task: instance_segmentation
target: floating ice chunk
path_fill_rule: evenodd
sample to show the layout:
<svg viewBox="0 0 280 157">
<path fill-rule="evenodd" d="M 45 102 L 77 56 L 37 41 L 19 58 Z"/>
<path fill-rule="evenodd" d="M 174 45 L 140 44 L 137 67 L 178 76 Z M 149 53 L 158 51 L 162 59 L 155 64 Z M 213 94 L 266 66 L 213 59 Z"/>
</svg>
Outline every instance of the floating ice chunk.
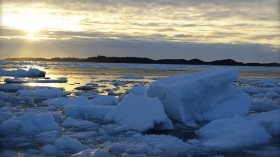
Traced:
<svg viewBox="0 0 280 157">
<path fill-rule="evenodd" d="M 84 85 L 82 86 L 77 87 L 74 89 L 79 90 L 91 90 L 95 88 L 89 85 Z"/>
<path fill-rule="evenodd" d="M 228 149 L 236 147 L 255 145 L 268 142 L 269 141 L 271 137 L 262 126 L 255 122 L 249 121 L 240 117 L 235 117 L 231 119 L 223 119 L 215 120 L 198 130 L 198 133 L 201 137 L 202 143 L 204 146 L 211 147 L 214 149 Z"/>
<path fill-rule="evenodd" d="M 236 115 L 244 115 L 248 113 L 251 102 L 250 98 L 244 93 L 232 85 L 233 81 L 238 78 L 238 73 L 237 69 L 233 68 L 218 68 L 199 72 L 191 74 L 186 74 L 160 79 L 152 83 L 148 89 L 148 97 L 158 97 L 162 102 L 164 106 L 166 112 L 170 118 L 183 122 L 186 122 L 192 120 L 211 120 L 223 118 L 232 117 Z"/>
<path fill-rule="evenodd" d="M 250 121 L 257 122 L 261 125 L 271 134 L 275 135 L 279 135 L 280 133 L 280 109 L 275 110 L 266 112 L 258 113 L 259 114 L 250 115 L 248 118 Z"/>
<path fill-rule="evenodd" d="M 87 149 L 80 152 L 71 156 L 72 157 L 108 157 L 108 154 L 97 148 L 98 149 Z"/>
<path fill-rule="evenodd" d="M 54 143 L 57 138 L 60 137 L 60 132 L 57 130 L 51 130 L 53 131 L 48 131 L 40 132 L 39 134 L 35 135 L 33 141 L 37 143 Z"/>
<path fill-rule="evenodd" d="M 61 97 L 53 99 L 50 99 L 42 102 L 42 104 L 49 105 L 55 105 L 59 106 L 70 105 L 93 105 L 93 104 L 87 97 L 83 96 L 78 96 L 80 97 L 73 97 L 69 98 Z"/>
<path fill-rule="evenodd" d="M 109 105 L 115 105 L 119 103 L 119 101 L 113 96 L 99 96 L 95 98 L 90 101 L 95 105 L 104 105 L 109 106 L 107 105 L 111 106 Z"/>
<path fill-rule="evenodd" d="M 94 123 L 86 120 L 74 119 L 70 117 L 68 117 L 62 124 L 63 126 L 68 127 L 80 127 L 89 126 L 93 126 L 97 124 Z"/>
<path fill-rule="evenodd" d="M 24 134 L 34 132 L 39 132 L 53 130 L 57 130 L 60 128 L 56 122 L 55 121 L 52 114 L 48 113 L 34 113 L 30 112 L 15 118 L 11 118 L 4 122 L 0 125 L 0 133 L 5 134 Z"/>
<path fill-rule="evenodd" d="M 62 77 L 64 78 L 50 79 L 38 79 L 22 78 L 6 78 L 4 81 L 4 82 L 9 83 L 65 83 L 67 82 L 67 78 L 66 78 Z"/>
<path fill-rule="evenodd" d="M 81 144 L 81 142 L 75 139 L 71 139 L 69 136 L 65 136 L 65 135 L 60 138 L 56 140 L 54 145 L 58 150 L 67 151 L 72 151 L 77 152 L 82 150 L 86 148 L 85 146 Z"/>
<path fill-rule="evenodd" d="M 156 129 L 160 130 L 169 129 L 173 129 L 173 125 L 172 123 L 166 115 L 164 111 L 164 109 L 161 102 L 156 98 L 148 98 L 131 94 L 129 94 L 110 112 L 106 115 L 105 119 L 109 121 L 114 121 L 122 125 L 126 125 L 129 129 L 131 129 L 142 132 L 151 129 Z"/>
<path fill-rule="evenodd" d="M 131 136 L 129 136 L 126 138 L 121 138 L 117 141 L 119 142 L 109 141 L 103 144 L 105 147 L 109 148 L 108 152 L 119 154 L 125 153 L 128 154 L 145 154 L 149 156 L 162 156 L 164 153 L 164 156 L 189 156 L 186 154 L 191 154 L 192 150 L 192 146 L 175 137 L 168 135 L 147 135 L 135 134 Z"/>
<path fill-rule="evenodd" d="M 52 155 L 56 154 L 58 150 L 57 149 L 55 146 L 48 144 L 49 145 L 44 145 L 46 146 L 42 147 L 41 151 L 42 150 L 45 154 Z"/>
<path fill-rule="evenodd" d="M 10 96 L 6 93 L 2 91 L 0 91 L 0 99 L 5 99 L 9 97 Z"/>
<path fill-rule="evenodd" d="M 17 94 L 21 96 L 38 97 L 49 98 L 53 98 L 67 95 L 70 93 L 68 92 L 64 92 L 60 89 L 56 88 L 41 88 L 43 89 L 38 88 L 40 89 L 28 90 L 29 89 L 24 89 L 17 91 Z"/>
<path fill-rule="evenodd" d="M 248 86 L 250 87 L 240 87 L 238 88 L 245 92 L 251 94 L 256 94 L 264 92 L 266 92 L 266 89 L 264 88 L 254 87 Z"/>
<path fill-rule="evenodd" d="M 273 104 L 273 100 L 272 99 L 264 98 L 254 98 L 250 110 L 257 112 L 262 112 L 274 110 L 280 108 L 278 107 L 277 106 Z"/>
<path fill-rule="evenodd" d="M 121 76 L 118 78 L 127 79 L 145 79 L 145 77 L 144 76 L 130 75 L 123 75 L 125 76 Z"/>
<path fill-rule="evenodd" d="M 138 87 L 134 87 L 128 90 L 127 89 L 127 93 L 137 95 L 147 96 L 147 88 L 142 86 L 136 86 Z"/>
<path fill-rule="evenodd" d="M 40 70 L 35 68 L 31 68 L 27 70 L 20 69 L 9 71 L 5 71 L 7 70 L 0 69 L 0 76 L 11 76 L 26 77 L 45 77 L 46 72 Z"/>
<path fill-rule="evenodd" d="M 66 105 L 64 109 L 64 111 L 65 115 L 70 116 L 87 117 L 94 117 L 103 119 L 105 115 L 113 109 L 113 106 L 109 106 L 93 105 Z"/>
</svg>

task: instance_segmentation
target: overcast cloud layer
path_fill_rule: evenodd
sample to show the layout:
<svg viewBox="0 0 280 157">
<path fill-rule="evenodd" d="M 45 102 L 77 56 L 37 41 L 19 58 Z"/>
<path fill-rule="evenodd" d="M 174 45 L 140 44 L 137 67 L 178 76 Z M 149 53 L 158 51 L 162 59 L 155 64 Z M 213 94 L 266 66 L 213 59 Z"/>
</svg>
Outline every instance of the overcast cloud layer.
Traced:
<svg viewBox="0 0 280 157">
<path fill-rule="evenodd" d="M 233 0 L 144 0 L 101 0 L 97 1 L 89 0 L 82 0 L 78 1 L 68 0 L 50 0 L 46 1 L 34 0 L 12 0 L 14 1 L 2 0 L 1 25 L 1 35 L 0 39 L 1 49 L 0 58 L 28 56 L 51 57 L 64 56 L 84 57 L 98 55 L 96 54 L 111 56 L 133 56 L 157 58 L 183 58 L 187 59 L 198 58 L 206 60 L 210 60 L 230 58 L 240 61 L 247 62 L 280 62 L 280 45 L 279 0 Z"/>
</svg>

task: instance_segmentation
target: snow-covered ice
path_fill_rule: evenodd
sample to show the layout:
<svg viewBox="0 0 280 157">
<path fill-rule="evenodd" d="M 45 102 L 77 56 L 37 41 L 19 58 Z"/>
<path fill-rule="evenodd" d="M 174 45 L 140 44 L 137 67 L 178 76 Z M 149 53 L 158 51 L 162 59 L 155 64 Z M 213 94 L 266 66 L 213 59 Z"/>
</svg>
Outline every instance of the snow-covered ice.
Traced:
<svg viewBox="0 0 280 157">
<path fill-rule="evenodd" d="M 153 97 L 158 97 L 162 102 L 167 113 L 170 118 L 183 122 L 186 122 L 192 120 L 204 120 L 208 121 L 223 118 L 232 117 L 236 115 L 242 116 L 248 113 L 250 107 L 251 101 L 250 97 L 235 87 L 233 86 L 233 82 L 238 79 L 238 70 L 234 68 L 217 68 L 190 74 L 186 74 L 165 78 L 160 79 L 152 83 L 148 89 L 148 96 Z"/>
<path fill-rule="evenodd" d="M 9 76 L 24 77 L 45 77 L 46 73 L 46 72 L 40 70 L 35 68 L 31 68 L 27 70 L 21 69 L 14 70 L 8 71 L 4 70 L 0 68 L 0 76 Z"/>
<path fill-rule="evenodd" d="M 169 129 L 173 129 L 173 125 L 169 118 L 166 116 L 162 103 L 156 98 L 147 98 L 143 96 L 139 96 L 131 94 L 129 94 L 111 111 L 106 115 L 105 119 L 109 121 L 114 121 L 122 125 L 126 126 L 130 129 L 142 132 L 151 129 L 156 129 L 160 130 Z"/>
</svg>

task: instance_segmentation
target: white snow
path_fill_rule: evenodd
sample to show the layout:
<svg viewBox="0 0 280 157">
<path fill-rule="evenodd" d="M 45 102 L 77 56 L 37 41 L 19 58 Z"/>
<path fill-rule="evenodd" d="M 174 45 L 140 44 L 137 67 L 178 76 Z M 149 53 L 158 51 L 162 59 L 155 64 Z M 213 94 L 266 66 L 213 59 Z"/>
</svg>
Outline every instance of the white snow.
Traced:
<svg viewBox="0 0 280 157">
<path fill-rule="evenodd" d="M 56 140 L 54 146 L 59 150 L 68 151 L 66 150 L 70 151 L 74 151 L 77 152 L 82 150 L 87 148 L 85 147 L 87 146 L 82 145 L 81 142 L 75 139 L 70 138 L 69 136 L 63 135 L 62 137 Z"/>
<path fill-rule="evenodd" d="M 109 106 L 107 105 L 111 106 L 109 105 L 115 105 L 119 103 L 119 101 L 115 98 L 117 97 L 111 96 L 101 96 L 103 95 L 99 96 L 91 100 L 91 102 L 95 105 L 104 105 Z"/>
<path fill-rule="evenodd" d="M 256 122 L 263 126 L 270 134 L 275 135 L 279 135 L 280 133 L 280 109 L 275 110 L 266 112 L 265 112 L 254 114 L 249 116 L 248 119 L 253 122 Z"/>
<path fill-rule="evenodd" d="M 231 149 L 235 147 L 247 146 L 260 144 L 265 143 L 269 141 L 271 137 L 267 132 L 262 126 L 255 122 L 249 121 L 243 118 L 239 117 L 235 117 L 231 119 L 223 119 L 215 120 L 198 130 L 198 134 L 200 135 L 202 142 L 203 145 L 214 149 Z"/>
<path fill-rule="evenodd" d="M 50 113 L 37 113 L 29 112 L 17 117 L 13 117 L 3 122 L 0 126 L 0 133 L 3 134 L 26 134 L 34 132 L 39 132 L 52 130 L 56 130 L 61 129 L 55 121 L 52 114 Z"/>
<path fill-rule="evenodd" d="M 66 105 L 64 109 L 64 111 L 65 115 L 70 116 L 87 117 L 89 117 L 102 118 L 100 119 L 104 118 L 105 115 L 113 109 L 113 106 L 95 105 Z"/>
<path fill-rule="evenodd" d="M 232 117 L 236 115 L 240 115 L 241 116 L 247 114 L 251 103 L 251 99 L 244 93 L 232 85 L 235 80 L 238 79 L 238 70 L 234 68 L 217 68 L 190 74 L 186 74 L 160 79 L 152 83 L 148 89 L 148 97 L 158 97 L 162 102 L 164 106 L 166 112 L 170 118 L 183 122 L 186 122 L 192 120 L 208 120 L 208 121 L 216 119 Z"/>
<path fill-rule="evenodd" d="M 148 98 L 131 94 L 129 94 L 110 112 L 106 115 L 105 119 L 109 121 L 114 121 L 122 125 L 126 126 L 130 129 L 142 132 L 151 129 L 156 129 L 160 130 L 169 129 L 173 129 L 173 125 L 172 123 L 166 115 L 162 104 L 157 98 Z"/>
<path fill-rule="evenodd" d="M 125 76 L 121 76 L 118 78 L 127 79 L 145 79 L 145 77 L 144 76 L 130 75 L 123 75 Z"/>
<path fill-rule="evenodd" d="M 63 78 L 51 79 L 38 79 L 22 78 L 6 78 L 4 81 L 4 82 L 9 83 L 65 83 L 67 82 L 67 78 L 61 77 Z"/>
<path fill-rule="evenodd" d="M 10 76 L 25 77 L 45 77 L 46 72 L 45 74 L 45 72 L 35 68 L 31 68 L 27 70 L 21 69 L 20 69 L 9 71 L 4 70 L 0 68 L 0 76 Z"/>
<path fill-rule="evenodd" d="M 56 88 L 43 88 L 41 89 L 37 89 L 31 90 L 27 89 L 23 89 L 16 92 L 18 95 L 23 96 L 35 97 L 52 98 L 59 97 L 68 95 L 70 93 L 68 92 L 64 92 L 60 89 Z"/>
</svg>

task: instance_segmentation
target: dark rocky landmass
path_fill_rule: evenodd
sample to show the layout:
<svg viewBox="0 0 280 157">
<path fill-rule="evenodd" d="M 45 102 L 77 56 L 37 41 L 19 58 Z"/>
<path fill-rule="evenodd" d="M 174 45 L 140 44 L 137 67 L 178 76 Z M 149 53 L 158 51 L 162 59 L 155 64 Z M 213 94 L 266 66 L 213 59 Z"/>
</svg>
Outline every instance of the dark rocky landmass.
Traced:
<svg viewBox="0 0 280 157">
<path fill-rule="evenodd" d="M 4 60 L 9 61 L 43 61 L 64 62 L 86 62 L 107 63 L 131 63 L 152 64 L 179 64 L 198 65 L 229 65 L 234 66 L 232 65 L 241 66 L 280 66 L 280 63 L 246 63 L 238 62 L 234 60 L 230 59 L 219 60 L 213 61 L 208 62 L 197 59 L 186 60 L 184 59 L 166 59 L 154 60 L 149 58 L 131 57 L 112 57 L 100 56 L 100 55 L 96 57 L 80 58 L 67 57 L 65 58 L 57 58 L 59 57 L 49 59 L 43 58 L 31 58 L 27 57 L 21 58 L 8 58 Z"/>
</svg>

